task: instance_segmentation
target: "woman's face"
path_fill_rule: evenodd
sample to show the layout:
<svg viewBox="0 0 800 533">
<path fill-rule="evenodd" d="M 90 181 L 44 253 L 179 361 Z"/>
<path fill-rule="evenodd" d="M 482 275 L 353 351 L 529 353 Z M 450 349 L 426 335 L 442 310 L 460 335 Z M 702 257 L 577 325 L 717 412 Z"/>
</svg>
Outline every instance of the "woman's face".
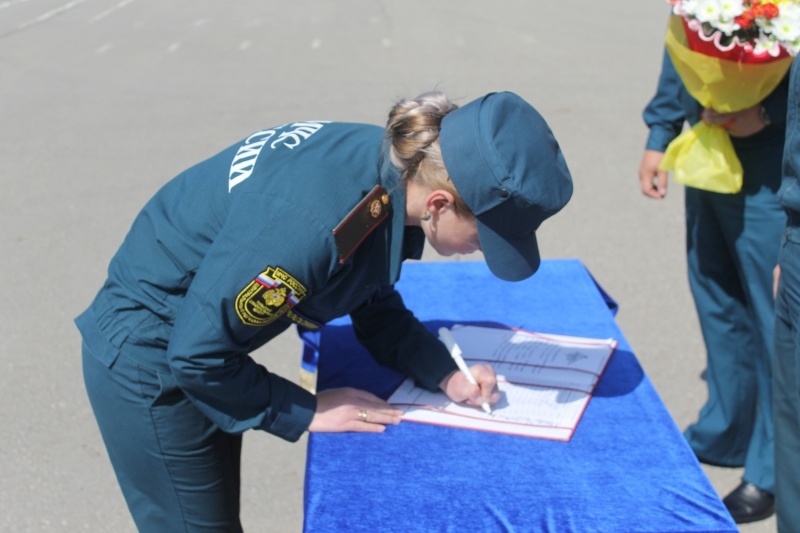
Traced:
<svg viewBox="0 0 800 533">
<path fill-rule="evenodd" d="M 475 217 L 458 215 L 452 207 L 452 206 L 432 212 L 431 220 L 421 223 L 429 244 L 442 256 L 450 256 L 456 254 L 469 254 L 480 250 L 480 243 L 478 239 L 477 223 Z"/>
</svg>

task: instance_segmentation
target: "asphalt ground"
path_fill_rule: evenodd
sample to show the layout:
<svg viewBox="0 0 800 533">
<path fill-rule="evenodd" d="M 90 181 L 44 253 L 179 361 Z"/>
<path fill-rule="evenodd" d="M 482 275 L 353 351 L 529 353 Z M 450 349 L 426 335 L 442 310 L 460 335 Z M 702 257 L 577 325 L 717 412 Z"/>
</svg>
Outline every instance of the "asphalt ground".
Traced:
<svg viewBox="0 0 800 533">
<path fill-rule="evenodd" d="M 526 98 L 546 117 L 561 144 L 576 184 L 572 202 L 539 230 L 540 247 L 545 258 L 579 258 L 621 307 L 616 319 L 680 429 L 692 422 L 707 394 L 701 377 L 706 359 L 685 274 L 682 189 L 674 184 L 664 201 L 649 200 L 639 193 L 637 171 L 647 133 L 640 114 L 656 87 L 669 4 L 664 0 L 628 0 L 612 3 L 581 0 L 541 1 L 343 1 L 79 0 L 0 0 L 0 240 L 0 285 L 3 319 L 0 323 L 0 530 L 12 532 L 82 531 L 121 532 L 134 530 L 108 461 L 84 391 L 80 365 L 80 338 L 71 320 L 86 307 L 104 279 L 106 266 L 141 206 L 170 177 L 256 130 L 290 121 L 314 119 L 383 123 L 394 100 L 437 88 L 463 104 L 490 91 L 511 90 Z M 305 438 L 294 445 L 255 431 L 244 437 L 242 519 L 247 532 L 301 531 Z M 253 355 L 275 372 L 296 380 L 299 361 L 299 342 L 289 333 Z M 723 496 L 738 484 L 741 470 L 705 468 L 716 490 Z M 775 531 L 775 519 L 740 528 L 746 533 Z M 424 260 L 442 260 L 428 252 Z"/>
</svg>

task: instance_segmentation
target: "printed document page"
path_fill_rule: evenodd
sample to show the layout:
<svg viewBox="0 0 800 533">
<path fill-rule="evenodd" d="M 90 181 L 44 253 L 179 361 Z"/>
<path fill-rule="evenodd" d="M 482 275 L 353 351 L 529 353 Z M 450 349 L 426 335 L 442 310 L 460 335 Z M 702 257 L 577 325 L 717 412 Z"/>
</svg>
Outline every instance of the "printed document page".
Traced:
<svg viewBox="0 0 800 533">
<path fill-rule="evenodd" d="M 595 339 L 541 334 L 517 330 L 467 326 L 454 326 L 451 332 L 462 351 L 467 365 L 482 363 L 491 365 L 497 374 L 501 400 L 492 407 L 492 415 L 470 405 L 451 402 L 442 391 L 434 393 L 415 386 L 412 379 L 405 380 L 387 401 L 404 410 L 403 420 L 566 441 L 570 439 L 618 342 L 613 339 Z"/>
</svg>

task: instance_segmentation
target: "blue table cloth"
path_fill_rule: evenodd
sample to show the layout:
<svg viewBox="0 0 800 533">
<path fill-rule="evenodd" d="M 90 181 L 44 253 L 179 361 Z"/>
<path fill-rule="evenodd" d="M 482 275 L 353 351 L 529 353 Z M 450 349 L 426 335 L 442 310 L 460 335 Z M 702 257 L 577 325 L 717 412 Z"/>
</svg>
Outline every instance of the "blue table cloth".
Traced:
<svg viewBox="0 0 800 533">
<path fill-rule="evenodd" d="M 482 262 L 411 263 L 404 265 L 399 288 L 408 307 L 433 331 L 458 323 L 520 327 L 530 331 L 599 338 L 617 338 L 620 342 L 570 442 L 561 442 L 404 422 L 380 434 L 313 434 L 309 436 L 304 499 L 305 532 L 614 532 L 722 532 L 737 533 L 737 529 L 614 321 L 615 304 L 600 288 L 581 262 L 574 260 L 548 260 L 531 279 L 514 284 L 496 279 Z M 357 342 L 346 318 L 326 326 L 320 337 L 318 390 L 351 385 L 387 398 L 404 377 L 375 363 Z"/>
</svg>

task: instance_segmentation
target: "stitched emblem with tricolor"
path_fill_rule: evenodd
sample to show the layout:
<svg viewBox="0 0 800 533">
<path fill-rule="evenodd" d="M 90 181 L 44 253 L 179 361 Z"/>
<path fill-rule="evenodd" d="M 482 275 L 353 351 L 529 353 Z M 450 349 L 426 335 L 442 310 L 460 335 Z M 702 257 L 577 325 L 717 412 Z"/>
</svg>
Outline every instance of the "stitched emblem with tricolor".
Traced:
<svg viewBox="0 0 800 533">
<path fill-rule="evenodd" d="M 287 313 L 305 297 L 307 291 L 304 285 L 282 268 L 269 266 L 244 288 L 237 296 L 235 302 L 236 312 L 243 324 L 250 326 L 263 326 L 268 324 Z"/>
</svg>

